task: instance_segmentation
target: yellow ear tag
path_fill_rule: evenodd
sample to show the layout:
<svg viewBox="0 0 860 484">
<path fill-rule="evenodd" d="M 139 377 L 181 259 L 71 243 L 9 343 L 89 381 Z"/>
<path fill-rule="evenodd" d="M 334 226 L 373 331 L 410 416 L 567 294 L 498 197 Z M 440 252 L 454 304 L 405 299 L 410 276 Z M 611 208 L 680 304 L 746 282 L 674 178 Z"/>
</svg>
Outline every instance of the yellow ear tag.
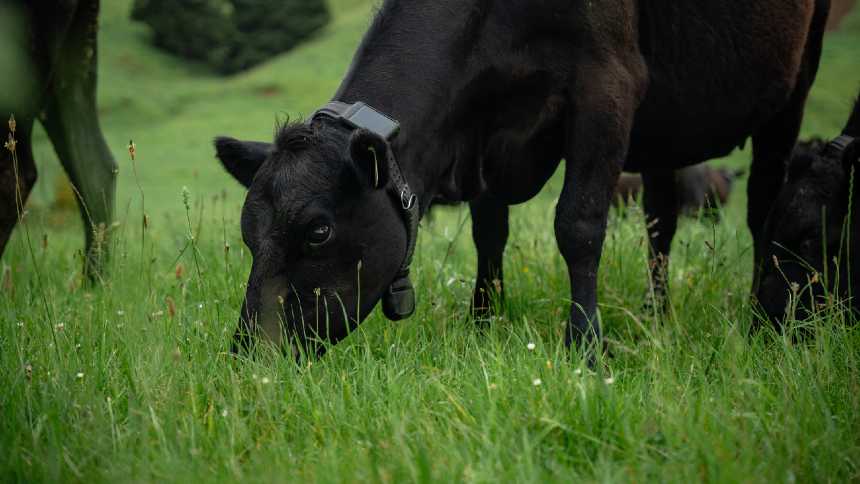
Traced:
<svg viewBox="0 0 860 484">
<path fill-rule="evenodd" d="M 379 181 L 378 164 L 377 155 L 375 150 L 372 146 L 368 148 L 371 153 L 372 151 L 374 161 L 373 166 L 374 178 L 374 182 L 373 187 L 378 189 Z"/>
</svg>

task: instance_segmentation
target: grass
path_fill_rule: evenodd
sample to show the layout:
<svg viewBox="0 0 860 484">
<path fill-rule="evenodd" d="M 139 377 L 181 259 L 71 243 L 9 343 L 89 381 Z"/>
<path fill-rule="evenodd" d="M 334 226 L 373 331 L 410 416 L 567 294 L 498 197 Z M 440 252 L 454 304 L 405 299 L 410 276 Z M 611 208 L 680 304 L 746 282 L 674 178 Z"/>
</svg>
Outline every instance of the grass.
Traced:
<svg viewBox="0 0 860 484">
<path fill-rule="evenodd" d="M 62 175 L 43 135 L 36 142 L 41 176 L 25 226 L 18 229 L 2 260 L 0 323 L 0 478 L 4 481 L 479 481 L 658 481 L 787 482 L 860 481 L 860 329 L 831 307 L 814 318 L 815 337 L 799 343 L 767 330 L 749 334 L 750 239 L 743 221 L 745 197 L 739 186 L 720 226 L 685 220 L 675 242 L 671 272 L 672 308 L 659 320 L 642 310 L 646 273 L 644 226 L 639 209 L 612 216 L 600 277 L 600 311 L 612 354 L 595 374 L 568 358 L 561 344 L 568 283 L 552 233 L 552 207 L 560 186 L 556 177 L 535 200 L 513 209 L 511 239 L 506 254 L 508 300 L 502 317 L 481 332 L 465 317 L 475 268 L 466 210 L 443 210 L 422 228 L 413 270 L 420 303 L 415 317 L 395 325 L 376 313 L 322 359 L 300 368 L 274 353 L 236 364 L 226 355 L 250 262 L 237 229 L 242 192 L 215 163 L 210 141 L 218 133 L 267 140 L 276 116 L 308 113 L 334 91 L 370 15 L 365 0 L 336 0 L 335 22 L 314 41 L 245 75 L 224 79 L 150 49 L 143 28 L 127 22 L 128 1 L 102 2 L 100 103 L 105 134 L 122 166 L 111 276 L 101 288 L 89 289 L 80 283 L 81 232 L 75 214 L 57 208 L 55 182 Z M 805 134 L 835 135 L 843 123 L 859 84 L 860 11 L 827 39 L 821 75 L 809 103 Z M 144 192 L 151 226 L 140 238 L 141 198 L 136 181 Z M 131 137 L 137 145 L 137 182 L 125 149 Z M 744 166 L 749 153 L 737 152 L 721 163 Z"/>
</svg>

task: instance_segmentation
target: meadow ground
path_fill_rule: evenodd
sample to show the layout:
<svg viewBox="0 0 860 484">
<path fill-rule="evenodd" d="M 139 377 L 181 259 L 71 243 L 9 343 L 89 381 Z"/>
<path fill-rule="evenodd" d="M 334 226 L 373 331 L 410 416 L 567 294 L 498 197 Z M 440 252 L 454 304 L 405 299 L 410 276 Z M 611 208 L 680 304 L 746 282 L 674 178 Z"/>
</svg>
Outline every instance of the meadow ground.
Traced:
<svg viewBox="0 0 860 484">
<path fill-rule="evenodd" d="M 420 304 L 412 319 L 391 324 L 376 311 L 357 331 L 318 360 L 299 368 L 275 353 L 236 363 L 227 354 L 250 262 L 237 229 L 243 191 L 217 166 L 210 143 L 215 134 L 269 140 L 275 119 L 309 113 L 334 91 L 372 11 L 366 0 L 333 0 L 336 17 L 324 33 L 300 48 L 246 74 L 225 80 L 149 48 L 144 27 L 128 22 L 129 0 L 102 2 L 100 102 L 104 132 L 120 164 L 119 199 L 109 279 L 99 289 L 82 286 L 79 273 L 82 236 L 51 147 L 40 133 L 36 148 L 41 176 L 24 225 L 17 230 L 4 256 L 0 303 L 0 478 L 4 481 L 383 481 L 654 481 L 791 482 L 860 480 L 860 329 L 830 307 L 811 321 L 816 336 L 799 343 L 768 330 L 748 334 L 753 316 L 746 299 L 751 273 L 750 238 L 744 225 L 745 188 L 741 182 L 719 226 L 685 220 L 674 244 L 671 278 L 673 300 L 669 314 L 658 318 L 642 309 L 646 272 L 644 226 L 639 209 L 613 214 L 600 274 L 600 312 L 612 354 L 595 374 L 567 355 L 560 341 L 569 285 L 552 231 L 553 205 L 560 189 L 557 176 L 536 199 L 512 210 L 512 236 L 506 255 L 508 300 L 501 317 L 480 332 L 466 316 L 475 265 L 466 209 L 441 210 L 422 229 L 413 272 Z M 855 12 L 827 39 L 819 79 L 809 102 L 803 134 L 836 135 L 860 84 L 860 12 Z M 739 152 L 717 163 L 744 167 L 750 154 Z M 137 145 L 136 177 L 125 148 L 131 138 Z M 144 210 L 151 220 L 145 233 L 140 229 Z"/>
</svg>

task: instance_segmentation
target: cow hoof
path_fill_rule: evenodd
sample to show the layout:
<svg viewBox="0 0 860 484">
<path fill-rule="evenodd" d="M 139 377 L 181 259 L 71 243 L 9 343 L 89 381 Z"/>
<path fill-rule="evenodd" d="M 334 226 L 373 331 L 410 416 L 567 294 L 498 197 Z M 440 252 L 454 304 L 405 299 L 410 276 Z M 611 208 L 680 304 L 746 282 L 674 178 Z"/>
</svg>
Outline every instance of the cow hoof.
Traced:
<svg viewBox="0 0 860 484">
<path fill-rule="evenodd" d="M 653 315 L 657 316 L 665 314 L 669 308 L 669 299 L 665 291 L 647 291 L 644 300 L 642 307 L 642 311 L 647 315 Z"/>
</svg>

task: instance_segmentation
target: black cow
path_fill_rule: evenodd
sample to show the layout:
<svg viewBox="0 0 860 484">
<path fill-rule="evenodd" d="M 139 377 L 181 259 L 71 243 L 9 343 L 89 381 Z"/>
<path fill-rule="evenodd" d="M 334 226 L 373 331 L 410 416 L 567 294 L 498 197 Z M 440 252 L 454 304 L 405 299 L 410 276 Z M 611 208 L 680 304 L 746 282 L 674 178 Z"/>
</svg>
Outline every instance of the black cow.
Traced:
<svg viewBox="0 0 860 484">
<path fill-rule="evenodd" d="M 470 202 L 478 270 L 473 306 L 479 311 L 502 278 L 502 258 L 508 234 L 508 206 L 532 199 L 565 158 L 564 184 L 556 210 L 555 234 L 570 275 L 572 304 L 565 342 L 592 341 L 601 335 L 597 319 L 597 274 L 613 190 L 622 168 L 643 173 L 645 207 L 652 224 L 654 257 L 667 255 L 677 220 L 674 170 L 724 155 L 753 137 L 754 157 L 749 179 L 749 225 L 756 239 L 782 181 L 784 163 L 795 144 L 807 94 L 816 73 L 829 5 L 828 0 L 708 0 L 673 2 L 647 0 L 593 1 L 388 0 L 381 6 L 332 102 L 304 123 L 280 127 L 272 145 L 223 138 L 216 140 L 216 153 L 228 171 L 250 189 L 242 213 L 242 234 L 254 258 L 236 340 L 260 332 L 275 342 L 313 334 L 333 342 L 341 338 L 382 299 L 385 315 L 396 320 L 411 314 L 412 292 L 407 278 L 416 221 L 434 199 Z M 663 265 L 654 265 L 659 280 Z"/>
<path fill-rule="evenodd" d="M 787 177 L 765 225 L 763 238 L 766 250 L 764 263 L 756 297 L 766 315 L 775 323 L 782 322 L 791 297 L 797 298 L 802 316 L 806 316 L 829 290 L 842 298 L 850 298 L 850 306 L 860 312 L 860 301 L 856 296 L 860 287 L 860 211 L 857 202 L 860 194 L 860 99 L 859 97 L 841 135 L 828 143 L 816 140 L 798 145 L 789 164 Z"/>
<path fill-rule="evenodd" d="M 689 216 L 697 216 L 701 210 L 705 215 L 719 219 L 718 209 L 727 204 L 735 180 L 744 174 L 743 170 L 731 170 L 725 167 L 714 168 L 704 163 L 677 170 L 675 174 L 676 192 L 678 196 L 676 202 L 680 212 Z M 637 198 L 642 190 L 642 175 L 627 173 L 621 173 L 612 200 L 619 206 L 629 203 Z"/>
<path fill-rule="evenodd" d="M 96 111 L 98 0 L 20 0 L 0 4 L 0 44 L 11 64 L 2 66 L 3 73 L 0 77 L 0 118 L 4 118 L 0 131 L 7 149 L 0 150 L 0 255 L 4 249 L 37 177 L 31 143 L 33 123 L 38 119 L 44 127 L 79 197 L 81 215 L 84 220 L 87 258 L 85 268 L 88 275 L 95 276 L 98 272 L 98 263 L 105 249 L 104 238 L 113 214 L 117 166 L 103 138 Z M 16 168 L 10 149 L 15 138 Z M 4 121 L 13 114 L 15 119 L 13 136 L 12 124 Z"/>
</svg>

